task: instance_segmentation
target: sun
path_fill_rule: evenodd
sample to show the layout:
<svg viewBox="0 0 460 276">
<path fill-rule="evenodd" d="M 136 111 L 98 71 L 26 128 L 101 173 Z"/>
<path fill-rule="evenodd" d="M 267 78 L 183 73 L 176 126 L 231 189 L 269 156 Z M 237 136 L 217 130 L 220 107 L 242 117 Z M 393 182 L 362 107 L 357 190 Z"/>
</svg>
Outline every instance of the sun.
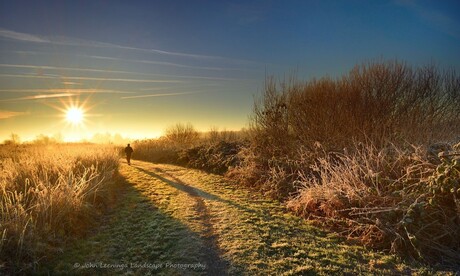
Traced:
<svg viewBox="0 0 460 276">
<path fill-rule="evenodd" d="M 66 120 L 70 123 L 76 125 L 78 125 L 82 123 L 84 116 L 84 112 L 81 108 L 75 107 L 71 107 L 66 110 Z"/>
</svg>

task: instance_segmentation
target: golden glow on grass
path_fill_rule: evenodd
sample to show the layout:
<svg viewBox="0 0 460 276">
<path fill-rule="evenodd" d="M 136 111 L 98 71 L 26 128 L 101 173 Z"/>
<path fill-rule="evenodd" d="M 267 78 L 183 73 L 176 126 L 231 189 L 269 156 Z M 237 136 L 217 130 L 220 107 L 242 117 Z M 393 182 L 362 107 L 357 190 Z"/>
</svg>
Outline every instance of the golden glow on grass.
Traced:
<svg viewBox="0 0 460 276">
<path fill-rule="evenodd" d="M 81 124 L 83 120 L 84 116 L 84 111 L 79 107 L 70 107 L 66 112 L 66 120 L 71 123 L 75 125 Z"/>
</svg>

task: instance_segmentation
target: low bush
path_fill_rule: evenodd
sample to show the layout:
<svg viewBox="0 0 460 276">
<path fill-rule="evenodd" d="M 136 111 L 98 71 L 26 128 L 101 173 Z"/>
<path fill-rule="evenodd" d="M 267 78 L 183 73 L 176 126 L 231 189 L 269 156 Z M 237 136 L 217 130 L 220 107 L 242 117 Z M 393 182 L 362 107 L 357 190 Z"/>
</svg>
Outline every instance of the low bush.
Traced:
<svg viewBox="0 0 460 276">
<path fill-rule="evenodd" d="M 436 155 L 437 160 L 433 160 L 433 153 L 426 148 L 413 146 L 404 148 L 393 146 L 381 149 L 368 145 L 358 146 L 352 154 L 328 154 L 312 165 L 309 175 L 299 172 L 299 193 L 288 201 L 288 207 L 298 214 L 313 219 L 322 221 L 354 238 L 358 238 L 365 244 L 382 249 L 387 249 L 402 255 L 453 266 L 460 264 L 460 151 L 451 148 Z"/>
<path fill-rule="evenodd" d="M 249 146 L 239 152 L 240 165 L 229 172 L 231 176 L 263 193 L 287 202 L 290 209 L 302 216 L 326 223 L 330 226 L 373 247 L 390 250 L 401 255 L 451 265 L 459 261 L 459 194 L 458 159 L 454 158 L 456 153 L 450 143 L 460 139 L 460 76 L 453 70 L 442 70 L 432 65 L 414 68 L 400 61 L 379 61 L 358 65 L 340 78 L 313 79 L 303 82 L 292 78 L 280 82 L 271 77 L 267 78 L 262 97 L 255 102 L 251 122 Z M 449 152 L 454 155 L 439 158 L 439 152 Z"/>
<path fill-rule="evenodd" d="M 229 131 L 225 130 L 219 131 L 215 126 L 209 132 L 201 134 L 195 131 L 192 125 L 177 124 L 165 130 L 165 135 L 157 139 L 143 140 L 135 141 L 133 144 L 134 149 L 133 158 L 152 162 L 176 164 L 204 170 L 212 173 L 223 174 L 240 164 L 241 157 L 238 153 L 248 143 L 246 138 L 248 134 L 244 130 L 240 131 Z"/>
<path fill-rule="evenodd" d="M 181 151 L 179 154 L 179 163 L 183 163 L 190 167 L 199 169 L 218 174 L 222 174 L 228 171 L 229 168 L 233 168 L 239 164 L 238 153 L 242 146 L 241 143 L 220 141 L 216 143 L 203 145 L 186 150 Z"/>
<path fill-rule="evenodd" d="M 341 78 L 335 79 L 328 78 L 314 79 L 304 82 L 292 78 L 280 83 L 273 78 L 267 78 L 263 96 L 255 102 L 254 109 L 251 119 L 251 148 L 247 157 L 257 164 L 251 166 L 255 171 L 242 173 L 251 180 L 256 179 L 261 189 L 266 189 L 267 182 L 279 197 L 284 197 L 294 189 L 291 174 L 295 173 L 297 161 L 301 158 L 298 148 L 303 148 L 305 152 L 315 152 L 316 142 L 320 143 L 325 152 L 335 151 L 339 152 L 352 147 L 354 143 L 370 143 L 381 149 L 392 143 L 398 146 L 409 142 L 418 145 L 429 145 L 439 141 L 452 141 L 460 136 L 460 76 L 452 70 L 441 70 L 431 65 L 415 68 L 397 61 L 371 62 L 357 66 Z M 311 155 L 309 164 L 315 163 L 315 155 Z"/>
</svg>

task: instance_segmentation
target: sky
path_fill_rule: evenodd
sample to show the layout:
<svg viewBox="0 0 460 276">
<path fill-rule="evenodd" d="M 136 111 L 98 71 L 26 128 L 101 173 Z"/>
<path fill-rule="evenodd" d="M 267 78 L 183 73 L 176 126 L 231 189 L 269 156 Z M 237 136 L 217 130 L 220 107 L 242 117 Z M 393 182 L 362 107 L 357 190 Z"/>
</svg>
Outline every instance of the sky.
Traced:
<svg viewBox="0 0 460 276">
<path fill-rule="evenodd" d="M 229 130 L 237 130 L 247 126 L 254 102 L 262 93 L 266 76 L 272 76 L 280 80 L 293 73 L 302 80 L 327 76 L 335 78 L 347 73 L 354 65 L 373 60 L 397 59 L 416 66 L 434 63 L 442 68 L 453 68 L 460 72 L 460 1 L 385 0 L 373 1 L 255 0 L 233 1 L 197 0 L 143 1 L 91 0 L 69 1 L 64 0 L 48 1 L 0 0 L 0 142 L 15 132 L 24 140 L 31 140 L 40 134 L 63 137 L 67 141 L 89 138 L 97 133 L 119 134 L 130 139 L 152 138 L 161 135 L 166 128 L 177 123 L 191 123 L 197 130 L 205 131 L 212 127 Z M 73 107 L 82 110 L 83 120 L 79 124 L 66 116 Z"/>
</svg>

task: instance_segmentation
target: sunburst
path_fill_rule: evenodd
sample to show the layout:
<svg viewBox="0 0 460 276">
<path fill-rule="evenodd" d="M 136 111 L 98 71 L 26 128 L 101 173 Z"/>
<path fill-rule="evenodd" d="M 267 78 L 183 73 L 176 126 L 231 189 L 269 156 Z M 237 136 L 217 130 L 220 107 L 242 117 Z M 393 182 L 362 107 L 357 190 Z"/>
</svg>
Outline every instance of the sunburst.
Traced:
<svg viewBox="0 0 460 276">
<path fill-rule="evenodd" d="M 78 125 L 82 123 L 84 118 L 84 110 L 80 107 L 71 107 L 67 109 L 66 114 L 66 120 L 70 123 L 76 125 Z"/>
<path fill-rule="evenodd" d="M 59 100 L 60 104 L 61 105 L 47 104 L 62 113 L 61 114 L 60 117 L 63 118 L 63 122 L 68 125 L 73 127 L 73 129 L 82 127 L 85 128 L 85 126 L 88 122 L 88 117 L 93 116 L 87 112 L 95 106 L 89 106 L 88 102 L 89 102 L 90 97 L 86 97 L 82 102 L 80 98 L 68 97 L 68 98 Z"/>
</svg>

